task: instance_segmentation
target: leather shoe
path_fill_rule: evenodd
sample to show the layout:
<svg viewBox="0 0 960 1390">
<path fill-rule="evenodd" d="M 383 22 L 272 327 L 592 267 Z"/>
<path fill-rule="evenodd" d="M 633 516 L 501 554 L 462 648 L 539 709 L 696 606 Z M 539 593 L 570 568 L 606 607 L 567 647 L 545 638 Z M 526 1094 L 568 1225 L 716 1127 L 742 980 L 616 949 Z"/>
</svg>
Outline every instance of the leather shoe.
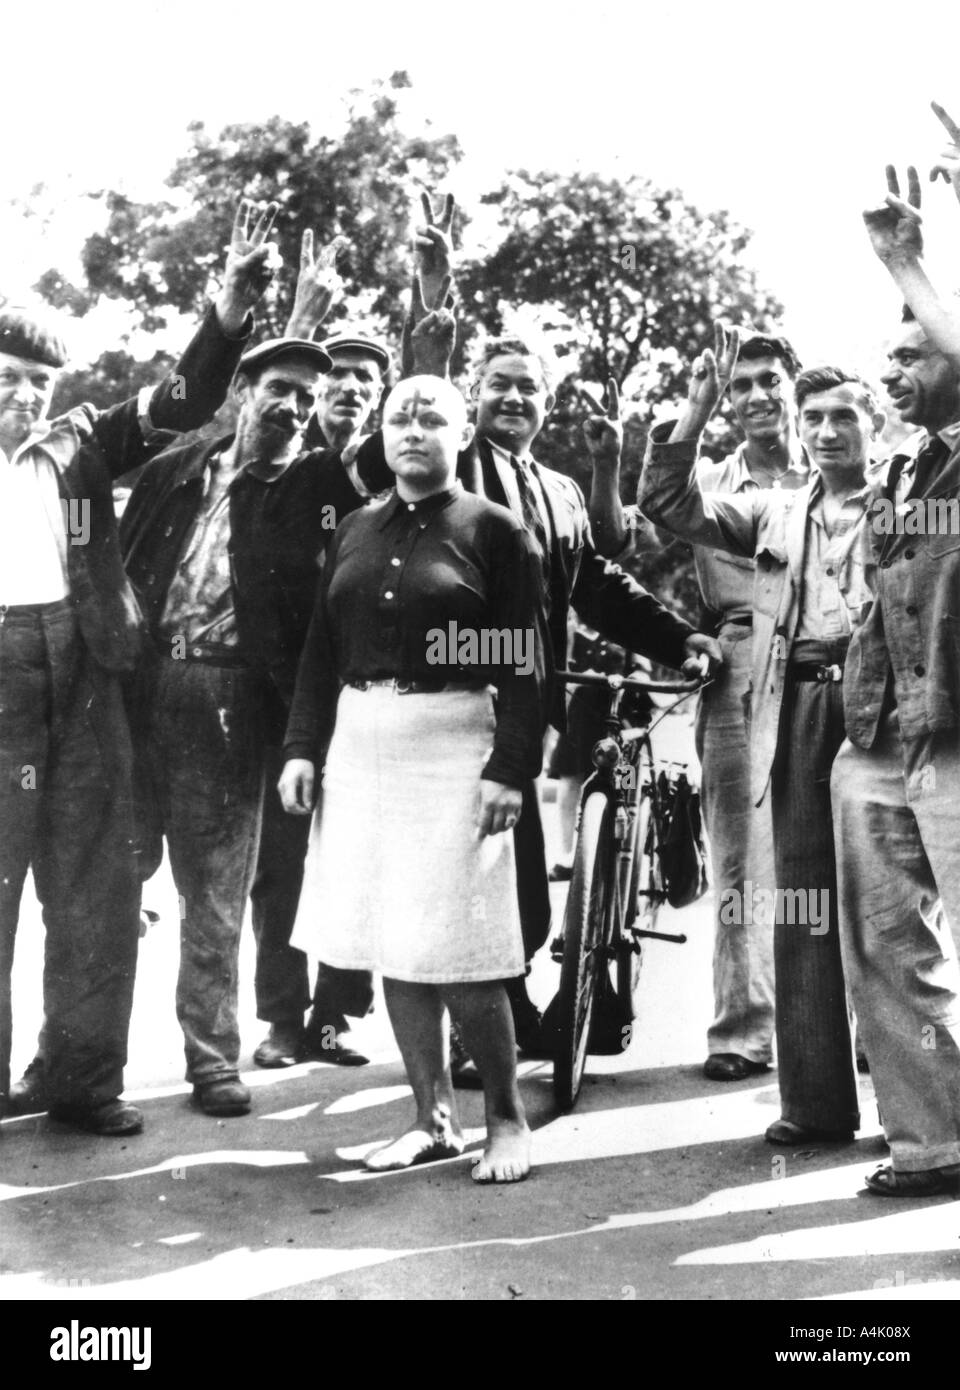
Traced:
<svg viewBox="0 0 960 1390">
<path fill-rule="evenodd" d="M 549 871 L 548 876 L 549 882 L 566 882 L 572 880 L 572 866 L 557 861 Z"/>
<path fill-rule="evenodd" d="M 241 1116 L 249 1113 L 251 1106 L 251 1095 L 249 1089 L 237 1078 L 221 1077 L 194 1084 L 192 1102 L 207 1114 L 212 1116 L 223 1117 Z"/>
<path fill-rule="evenodd" d="M 304 1035 L 303 1056 L 310 1059 L 347 1067 L 357 1067 L 369 1064 L 370 1059 L 351 1045 L 351 1035 L 349 1031 L 334 1032 L 331 1025 L 319 1029 L 308 1027 Z"/>
<path fill-rule="evenodd" d="M 960 1186 L 960 1177 L 956 1169 L 937 1169 L 913 1171 L 897 1171 L 890 1165 L 881 1167 L 874 1173 L 865 1178 L 866 1189 L 873 1194 L 891 1197 L 924 1197 L 950 1193 L 956 1195 Z"/>
<path fill-rule="evenodd" d="M 115 1137 L 130 1135 L 142 1132 L 143 1118 L 141 1111 L 135 1106 L 116 1098 L 96 1106 L 56 1105 L 49 1108 L 50 1118 L 100 1136 Z"/>
<path fill-rule="evenodd" d="M 854 1141 L 854 1132 L 850 1130 L 830 1130 L 804 1127 L 784 1119 L 780 1119 L 770 1124 L 765 1133 L 766 1142 L 779 1145 L 795 1145 L 811 1141 L 850 1142 Z"/>
<path fill-rule="evenodd" d="M 47 1110 L 47 1103 L 44 1068 L 42 1057 L 34 1057 L 19 1080 L 11 1085 L 8 1096 L 6 1113 L 11 1116 L 17 1116 L 40 1113 Z"/>
<path fill-rule="evenodd" d="M 269 1033 L 254 1051 L 253 1058 L 254 1064 L 264 1069 L 283 1068 L 295 1065 L 300 1059 L 303 1047 L 303 1029 L 301 1024 L 275 1023 L 270 1026 Z"/>
<path fill-rule="evenodd" d="M 738 1081 L 769 1070 L 769 1064 L 756 1062 L 737 1054 L 711 1054 L 706 1060 L 703 1069 L 704 1076 L 709 1080 L 728 1082 Z"/>
</svg>

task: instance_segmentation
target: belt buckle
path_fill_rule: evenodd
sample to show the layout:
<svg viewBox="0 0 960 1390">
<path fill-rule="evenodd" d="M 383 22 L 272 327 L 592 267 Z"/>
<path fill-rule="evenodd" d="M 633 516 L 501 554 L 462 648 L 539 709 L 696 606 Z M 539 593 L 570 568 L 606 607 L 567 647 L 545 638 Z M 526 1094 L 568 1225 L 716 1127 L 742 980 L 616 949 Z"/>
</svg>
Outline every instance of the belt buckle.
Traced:
<svg viewBox="0 0 960 1390">
<path fill-rule="evenodd" d="M 836 664 L 829 665 L 821 665 L 817 667 L 816 676 L 817 683 L 838 683 L 842 681 L 843 668 Z"/>
<path fill-rule="evenodd" d="M 404 695 L 413 693 L 415 682 L 408 679 L 395 679 L 394 684 L 395 690 L 398 695 Z"/>
<path fill-rule="evenodd" d="M 349 683 L 351 687 L 359 691 L 364 692 L 370 688 L 370 682 L 367 680 L 360 679 L 362 680 L 356 680 Z"/>
</svg>

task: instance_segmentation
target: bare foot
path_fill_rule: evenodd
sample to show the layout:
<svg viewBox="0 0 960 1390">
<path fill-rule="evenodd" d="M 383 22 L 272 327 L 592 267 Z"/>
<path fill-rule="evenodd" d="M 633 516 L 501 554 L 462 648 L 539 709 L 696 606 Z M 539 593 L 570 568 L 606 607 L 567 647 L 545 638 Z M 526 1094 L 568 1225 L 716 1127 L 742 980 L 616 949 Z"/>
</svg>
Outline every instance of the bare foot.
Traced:
<svg viewBox="0 0 960 1390">
<path fill-rule="evenodd" d="M 402 1170 L 414 1165 L 459 1156 L 463 1151 L 464 1139 L 448 1127 L 427 1129 L 415 1126 L 395 1140 L 370 1154 L 364 1161 L 364 1167 L 375 1172 Z"/>
<path fill-rule="evenodd" d="M 500 1124 L 494 1132 L 488 1132 L 488 1139 L 483 1154 L 474 1166 L 471 1175 L 474 1181 L 480 1183 L 504 1183 L 521 1181 L 528 1176 L 531 1167 L 530 1160 L 531 1134 L 525 1123 L 512 1122 Z"/>
</svg>

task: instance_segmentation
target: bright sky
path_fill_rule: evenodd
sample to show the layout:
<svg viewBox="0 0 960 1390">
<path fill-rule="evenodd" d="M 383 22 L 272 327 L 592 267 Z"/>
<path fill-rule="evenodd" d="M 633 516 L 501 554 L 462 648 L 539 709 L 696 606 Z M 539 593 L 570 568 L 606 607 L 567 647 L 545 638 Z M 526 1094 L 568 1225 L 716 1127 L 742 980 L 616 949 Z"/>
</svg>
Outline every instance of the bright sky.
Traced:
<svg viewBox="0 0 960 1390">
<path fill-rule="evenodd" d="M 85 190 L 121 186 L 135 196 L 152 197 L 185 143 L 185 125 L 199 118 L 211 127 L 278 114 L 331 130 L 344 91 L 406 68 L 415 87 L 403 96 L 408 130 L 429 118 L 437 132 L 455 131 L 466 152 L 454 190 L 467 204 L 511 167 L 639 173 L 681 190 L 704 209 L 723 207 L 757 233 L 750 254 L 764 281 L 786 304 L 785 326 L 803 356 L 877 369 L 880 342 L 899 314 L 891 284 L 867 245 L 859 213 L 884 193 L 883 165 L 916 161 L 924 175 L 943 142 L 928 101 L 935 97 L 960 121 L 960 5 L 932 0 L 805 0 L 801 3 L 619 0 L 587 6 L 531 0 L 486 0 L 472 10 L 454 0 L 365 0 L 256 4 L 249 0 L 86 0 L 81 4 L 52 0 L 38 7 L 4 7 L 6 149 L 0 162 L 0 237 L 6 252 L 0 289 L 16 294 L 52 262 L 66 269 L 91 225 Z M 929 269 L 939 284 L 960 285 L 960 208 L 945 185 L 926 183 Z M 109 315 L 78 335 L 77 349 L 92 355 L 110 345 Z M 4 210 L 11 197 L 26 198 L 46 222 L 45 242 L 38 246 L 39 224 Z"/>
</svg>

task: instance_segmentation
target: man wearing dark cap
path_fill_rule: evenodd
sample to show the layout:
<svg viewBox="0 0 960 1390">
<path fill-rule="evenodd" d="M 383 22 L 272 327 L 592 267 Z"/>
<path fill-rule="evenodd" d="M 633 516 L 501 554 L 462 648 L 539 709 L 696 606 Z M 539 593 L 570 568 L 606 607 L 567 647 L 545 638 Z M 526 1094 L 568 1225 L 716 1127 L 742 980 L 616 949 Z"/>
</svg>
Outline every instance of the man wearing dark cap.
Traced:
<svg viewBox="0 0 960 1390">
<path fill-rule="evenodd" d="M 43 1057 L 32 1076 L 52 1117 L 102 1135 L 132 1134 L 142 1127 L 141 1112 L 121 1099 L 139 926 L 130 739 L 118 678 L 133 669 L 142 633 L 136 602 L 123 571 L 112 497 L 112 480 L 147 462 L 170 438 L 158 430 L 188 430 L 203 424 L 221 402 L 241 350 L 247 317 L 269 278 L 267 234 L 272 213 L 248 233 L 249 211 L 241 206 L 227 262 L 224 289 L 174 372 L 152 390 L 103 412 L 86 404 L 51 422 L 45 418 L 65 353 L 59 334 L 32 311 L 0 309 L 0 948 L 0 1113 L 7 1108 L 12 1020 L 10 977 L 21 893 L 30 866 L 46 926 Z"/>
<path fill-rule="evenodd" d="M 312 1011 L 306 1031 L 303 1017 L 311 1001 L 306 955 L 289 944 L 298 903 L 310 823 L 284 813 L 276 787 L 283 765 L 281 723 L 278 738 L 268 749 L 262 837 L 252 895 L 254 928 L 257 944 L 256 991 L 258 1016 L 271 1026 L 253 1055 L 257 1065 L 269 1068 L 290 1066 L 307 1055 L 347 1067 L 364 1064 L 368 1059 L 351 1045 L 348 1017 L 363 1017 L 374 999 L 370 972 L 342 970 L 320 963 L 312 998 Z M 356 454 L 367 421 L 378 402 L 391 361 L 388 349 L 378 340 L 347 330 L 323 341 L 332 363 L 320 382 L 317 410 L 307 427 L 306 439 L 316 449 L 303 461 L 323 481 L 323 496 L 335 508 L 337 521 L 394 481 L 389 471 L 365 482 L 358 470 Z M 307 302 L 301 312 L 294 311 L 286 331 L 310 337 L 313 307 Z M 306 635 L 310 612 L 308 607 L 289 671 L 285 696 L 292 696 L 297 657 Z M 317 535 L 318 546 L 333 535 L 330 529 Z"/>
<path fill-rule="evenodd" d="M 181 961 L 176 1006 L 185 1040 L 187 1078 L 194 1086 L 194 1102 L 211 1115 L 238 1115 L 249 1111 L 250 1097 L 238 1074 L 237 972 L 240 931 L 256 862 L 264 785 L 264 750 L 274 726 L 283 729 L 285 686 L 293 680 L 290 655 L 314 592 L 321 528 L 335 526 L 334 510 L 325 516 L 318 500 L 323 488 L 318 472 L 295 466 L 330 358 L 322 345 L 293 337 L 265 341 L 242 356 L 233 388 L 239 409 L 235 435 L 167 451 L 143 472 L 128 503 L 121 530 L 125 564 L 144 611 L 154 650 L 140 671 L 132 723 L 142 777 L 138 789 L 143 821 L 144 879 L 159 866 L 164 834 L 181 903 Z"/>
</svg>

